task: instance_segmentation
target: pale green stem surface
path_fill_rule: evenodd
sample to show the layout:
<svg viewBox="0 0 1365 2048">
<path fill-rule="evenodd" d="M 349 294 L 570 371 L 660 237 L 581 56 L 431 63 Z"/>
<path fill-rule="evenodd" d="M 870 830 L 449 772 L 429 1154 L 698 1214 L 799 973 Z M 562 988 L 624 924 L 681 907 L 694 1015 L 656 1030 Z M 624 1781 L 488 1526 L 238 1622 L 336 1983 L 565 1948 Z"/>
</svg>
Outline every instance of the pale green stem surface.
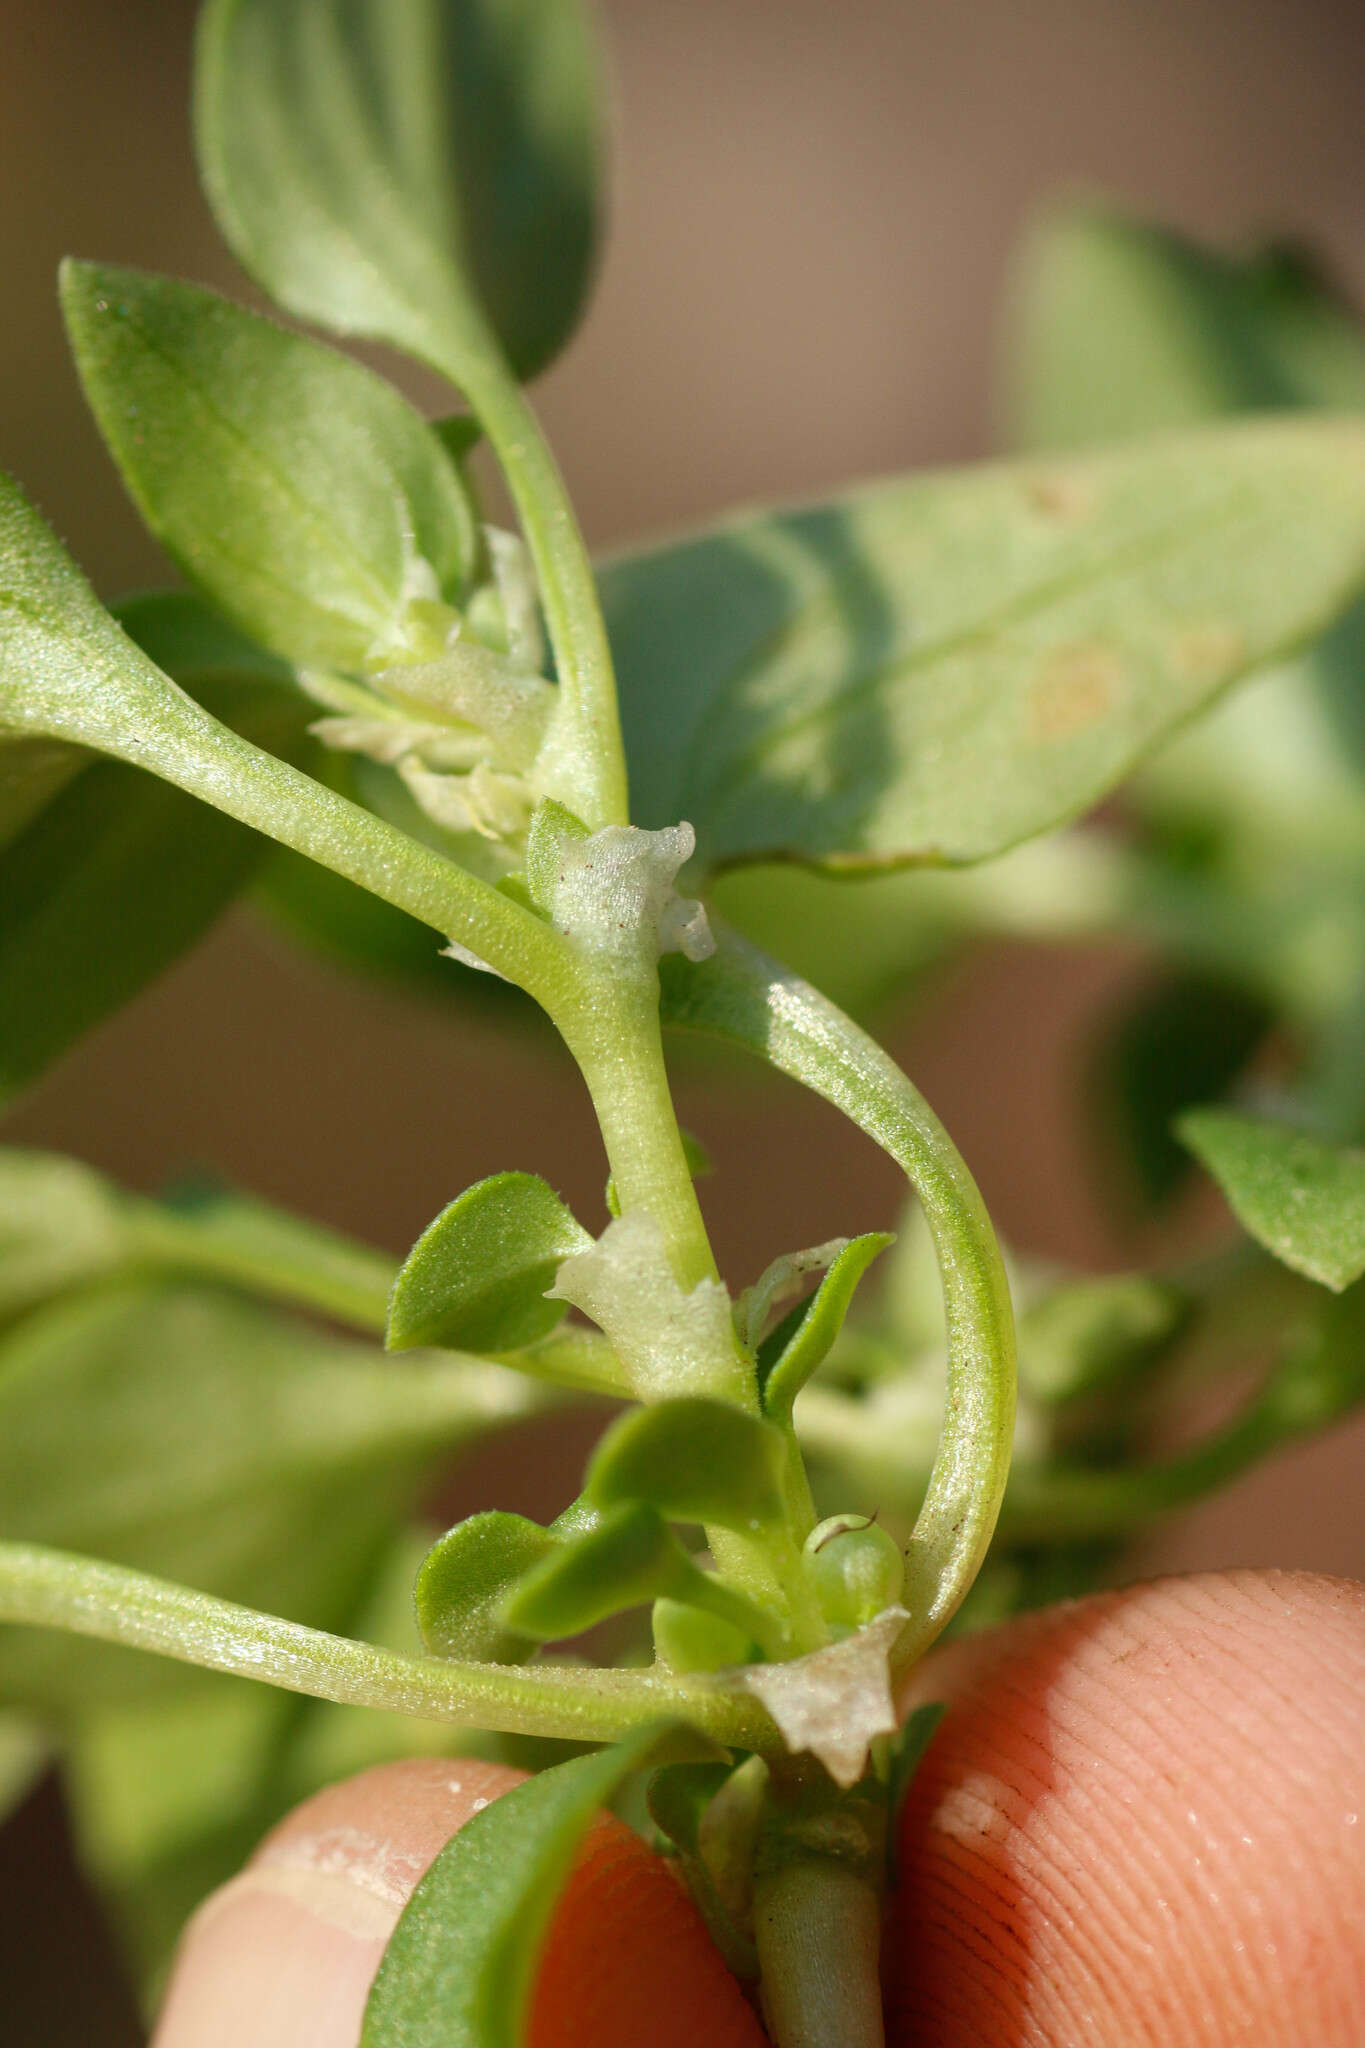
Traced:
<svg viewBox="0 0 1365 2048">
<path fill-rule="evenodd" d="M 1008 1288 L 1000 1253 L 979 1192 L 949 1137 L 916 1089 L 882 1049 L 819 993 L 733 933 L 720 928 L 718 955 L 704 964 L 668 973 L 665 984 L 665 1020 L 729 1038 L 745 1046 L 840 1108 L 899 1163 L 919 1195 L 938 1254 L 948 1333 L 948 1373 L 944 1421 L 928 1490 L 908 1547 L 905 1604 L 911 1615 L 892 1660 L 898 1674 L 932 1643 L 965 1596 L 988 1550 L 1008 1476 L 1015 1412 L 1015 1344 Z"/>
<path fill-rule="evenodd" d="M 696 1678 L 658 1675 L 654 1671 L 558 1665 L 509 1667 L 411 1656 L 344 1639 L 178 1586 L 143 1573 L 43 1547 L 0 1542 L 0 1621 L 69 1630 L 323 1699 L 493 1730 L 607 1743 L 651 1718 L 681 1718 L 719 1743 L 771 1755 L 784 1752 L 778 1731 L 755 1701 Z"/>
<path fill-rule="evenodd" d="M 538 578 L 541 600 L 564 700 L 555 752 L 563 786 L 550 789 L 594 829 L 629 820 L 628 789 L 612 661 L 591 564 L 561 476 L 531 406 L 493 344 L 472 359 L 461 356 L 446 371 L 465 392 L 496 453 L 511 492 Z"/>
<path fill-rule="evenodd" d="M 885 2048 L 879 1965 L 882 1901 L 874 1885 L 850 1867 L 830 1857 L 799 1854 L 773 1868 L 757 1885 L 754 1900 L 754 1935 L 761 1968 L 763 2009 L 775 2048 Z"/>
</svg>

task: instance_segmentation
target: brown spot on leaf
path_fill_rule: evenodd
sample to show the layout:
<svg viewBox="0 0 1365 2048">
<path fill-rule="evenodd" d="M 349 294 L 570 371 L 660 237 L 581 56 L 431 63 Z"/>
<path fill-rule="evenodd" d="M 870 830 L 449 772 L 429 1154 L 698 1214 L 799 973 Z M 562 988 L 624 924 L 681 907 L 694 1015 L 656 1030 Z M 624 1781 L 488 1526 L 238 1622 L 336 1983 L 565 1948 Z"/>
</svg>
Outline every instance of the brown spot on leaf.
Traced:
<svg viewBox="0 0 1365 2048">
<path fill-rule="evenodd" d="M 1207 621 L 1185 627 L 1174 636 L 1170 650 L 1172 665 L 1177 674 L 1196 680 L 1213 680 L 1231 672 L 1245 655 L 1245 638 L 1237 628 L 1215 621 Z"/>
<path fill-rule="evenodd" d="M 1050 743 L 1069 738 L 1099 723 L 1117 703 L 1124 676 L 1119 658 L 1110 648 L 1099 642 L 1074 642 L 1055 648 L 1045 659 L 1029 690 L 1027 723 L 1033 740 Z"/>
<path fill-rule="evenodd" d="M 1095 497 L 1092 479 L 1082 473 L 1062 470 L 1032 473 L 1025 480 L 1025 493 L 1031 507 L 1047 518 L 1068 521 L 1088 517 L 1095 509 Z"/>
</svg>

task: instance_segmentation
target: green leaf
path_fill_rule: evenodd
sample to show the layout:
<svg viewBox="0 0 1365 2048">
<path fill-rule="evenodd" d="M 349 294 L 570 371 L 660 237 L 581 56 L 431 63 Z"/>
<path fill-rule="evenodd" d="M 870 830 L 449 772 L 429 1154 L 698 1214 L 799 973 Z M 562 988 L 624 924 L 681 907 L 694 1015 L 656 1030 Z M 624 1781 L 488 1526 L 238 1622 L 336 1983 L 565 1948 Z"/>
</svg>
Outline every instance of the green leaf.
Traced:
<svg viewBox="0 0 1365 2048">
<path fill-rule="evenodd" d="M 120 1282 L 31 1314 L 0 1348 L 0 1537 L 74 1548 L 327 1629 L 344 1624 L 378 1552 L 420 1488 L 432 1458 L 532 1410 L 539 1397 L 530 1382 L 470 1361 L 429 1358 L 398 1374 L 380 1351 L 306 1330 L 231 1296 L 187 1288 Z M 16 1627 L 0 1633 L 0 1695 L 62 1715 L 109 1698 L 211 1682 L 176 1666 L 147 1664 L 120 1651 Z"/>
<path fill-rule="evenodd" d="M 1050 210 L 1034 226 L 1019 266 L 1013 313 L 1012 415 L 1018 439 L 1028 446 L 1059 448 L 1193 424 L 1217 414 L 1310 405 L 1365 409 L 1365 341 L 1350 314 L 1302 255 L 1278 245 L 1245 257 L 1229 257 L 1167 230 L 1104 207 L 1084 206 Z"/>
<path fill-rule="evenodd" d="M 517 1661 L 533 1648 L 537 1639 L 508 1629 L 501 1619 L 502 1599 L 522 1575 L 556 1548 L 556 1539 L 543 1527 L 519 1515 L 494 1511 L 469 1516 L 439 1539 L 422 1562 L 413 1592 L 423 1644 L 432 1655 L 500 1662 Z"/>
<path fill-rule="evenodd" d="M 127 1255 L 128 1237 L 120 1199 L 100 1175 L 76 1161 L 44 1152 L 0 1149 L 0 1322 L 9 1321 L 29 1308 L 69 1288 L 113 1271 Z"/>
<path fill-rule="evenodd" d="M 384 1954 L 366 2010 L 359 2048 L 518 2048 L 524 2042 L 537 1961 L 549 1922 L 583 1836 L 603 1803 L 660 1752 L 660 1730 L 645 1728 L 611 1749 L 567 1762 L 526 1781 L 470 1820 L 437 1856 L 406 1907 Z"/>
<path fill-rule="evenodd" d="M 0 1712 L 0 1821 L 5 1820 L 21 1804 L 40 1777 L 48 1762 L 49 1745 L 41 1730 L 18 1715 Z"/>
<path fill-rule="evenodd" d="M 685 816 L 695 825 L 702 866 L 786 854 L 836 867 L 981 860 L 1079 813 L 1119 782 L 1154 744 L 1241 675 L 1274 661 L 1330 624 L 1365 576 L 1365 430 L 1355 422 L 1290 420 L 1221 427 L 1133 448 L 879 484 L 824 508 L 738 520 L 709 536 L 609 565 L 602 586 L 618 668 L 636 814 L 646 826 Z"/>
<path fill-rule="evenodd" d="M 504 1625 L 541 1642 L 570 1637 L 629 1607 L 642 1605 L 661 1595 L 687 1600 L 693 1589 L 693 1581 L 703 1577 L 656 1510 L 636 1502 L 606 1510 L 595 1527 L 556 1547 L 528 1569 L 501 1606 Z"/>
<path fill-rule="evenodd" d="M 1339 1146 L 1278 1123 L 1223 1110 L 1207 1109 L 1191 1112 L 1180 1120 L 1179 1135 L 1218 1183 L 1241 1225 L 1278 1260 L 1338 1293 L 1365 1274 L 1365 1151 Z"/>
<path fill-rule="evenodd" d="M 513 1630 L 546 1642 L 576 1635 L 611 1616 L 662 1597 L 699 1607 L 734 1625 L 744 1635 L 772 1651 L 781 1647 L 781 1630 L 774 1620 L 713 1572 L 699 1570 L 655 1509 L 637 1501 L 607 1509 L 594 1524 L 564 1537 L 555 1549 L 525 1573 L 502 1603 L 502 1621 Z"/>
<path fill-rule="evenodd" d="M 605 1509 L 636 1501 L 647 1502 L 670 1519 L 717 1525 L 747 1533 L 782 1516 L 786 1448 L 781 1434 L 770 1425 L 726 1403 L 702 1397 L 687 1397 L 660 1402 L 624 1415 L 605 1435 L 589 1466 L 585 1488 L 590 1501 Z"/>
<path fill-rule="evenodd" d="M 529 1343 L 553 1329 L 566 1311 L 566 1303 L 543 1298 L 563 1260 L 594 1242 L 544 1181 L 528 1173 L 506 1172 L 477 1183 L 448 1206 L 422 1234 L 400 1270 L 391 1296 L 387 1342 L 390 1350 L 430 1344 L 476 1351 L 506 1351 Z"/>
<path fill-rule="evenodd" d="M 267 842 L 231 819 L 131 766 L 95 759 L 72 747 L 76 770 L 0 852 L 0 1011 L 6 1022 L 0 1045 L 0 1098 L 34 1080 L 54 1057 L 137 993 L 206 931 L 245 884 L 265 853 Z M 306 757 L 308 710 L 286 669 L 252 647 L 187 594 L 133 599 L 121 609 L 125 630 L 177 674 L 202 702 L 240 735 L 283 756 Z M 40 658 L 31 644 L 20 650 L 17 680 L 40 680 Z M 0 699 L 9 680 L 5 625 L 0 621 Z M 17 750 L 0 748 L 0 764 Z"/>
<path fill-rule="evenodd" d="M 196 137 L 202 178 L 220 227 L 244 267 L 290 312 L 328 328 L 390 342 L 463 382 L 469 359 L 484 354 L 489 326 L 520 376 L 531 376 L 560 349 L 579 318 L 595 256 L 600 117 L 593 40 L 577 0 L 210 0 L 201 21 L 196 84 Z"/>
<path fill-rule="evenodd" d="M 300 665 L 353 670 L 438 653 L 441 641 L 423 608 L 459 593 L 477 551 L 473 515 L 453 467 L 417 413 L 382 379 L 349 359 L 200 288 L 150 274 L 68 261 L 62 272 L 62 304 L 82 383 L 105 439 L 145 521 L 185 573 L 246 633 Z"/>
<path fill-rule="evenodd" d="M 792 1310 L 761 1343 L 757 1356 L 758 1381 L 766 1413 L 780 1420 L 789 1419 L 796 1395 L 827 1356 L 840 1331 L 861 1278 L 876 1257 L 895 1241 L 893 1233 L 867 1233 L 848 1242 L 835 1258 L 816 1290 Z"/>
</svg>

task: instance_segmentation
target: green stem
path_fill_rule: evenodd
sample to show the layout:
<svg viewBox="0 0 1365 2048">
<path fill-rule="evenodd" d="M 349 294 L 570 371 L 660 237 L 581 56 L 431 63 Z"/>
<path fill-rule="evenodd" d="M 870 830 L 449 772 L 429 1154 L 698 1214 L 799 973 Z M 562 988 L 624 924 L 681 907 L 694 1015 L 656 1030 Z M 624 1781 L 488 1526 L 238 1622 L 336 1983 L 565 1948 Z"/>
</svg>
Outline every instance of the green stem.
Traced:
<svg viewBox="0 0 1365 2048">
<path fill-rule="evenodd" d="M 907 1550 L 906 1605 L 912 1616 L 895 1650 L 892 1668 L 898 1673 L 927 1648 L 953 1614 L 970 1586 L 989 1546 L 1007 1480 L 1015 1410 L 1014 1332 L 1007 1285 L 999 1250 L 979 1193 L 956 1149 L 923 1098 L 882 1049 L 819 993 L 733 933 L 719 928 L 717 955 L 701 966 L 665 962 L 664 1020 L 725 1037 L 750 1049 L 839 1107 L 900 1164 L 919 1194 L 938 1254 L 948 1333 L 948 1380 L 944 1423 L 928 1489 Z"/>
<path fill-rule="evenodd" d="M 615 978 L 584 965 L 574 998 L 550 1013 L 583 1074 L 597 1115 L 621 1213 L 637 1209 L 647 1212 L 660 1225 L 677 1282 L 685 1291 L 718 1274 L 676 1118 L 663 1053 L 655 978 Z M 757 1402 L 737 1349 L 723 1369 L 728 1395 L 752 1409 Z"/>
<path fill-rule="evenodd" d="M 882 1902 L 876 1886 L 847 1864 L 828 1856 L 808 1853 L 780 1862 L 757 1882 L 754 1900 L 754 1930 L 761 1971 L 763 2012 L 775 2048 L 882 2048 L 885 2040 L 879 1968 Z"/>
<path fill-rule="evenodd" d="M 608 1743 L 649 1719 L 677 1717 L 725 1745 L 776 1756 L 784 1751 L 779 1733 L 757 1702 L 741 1693 L 729 1694 L 702 1677 L 661 1676 L 650 1671 L 555 1665 L 510 1667 L 409 1656 L 338 1637 L 181 1587 L 139 1572 L 43 1547 L 0 1542 L 0 1621 L 68 1630 L 325 1699 L 499 1731 Z"/>
<path fill-rule="evenodd" d="M 594 829 L 629 820 L 627 778 L 611 655 L 591 565 L 565 486 L 534 412 L 517 382 L 491 346 L 473 362 L 463 360 L 458 378 L 497 455 L 512 494 L 535 567 L 561 694 L 561 714 L 546 793 L 559 797 Z"/>
</svg>

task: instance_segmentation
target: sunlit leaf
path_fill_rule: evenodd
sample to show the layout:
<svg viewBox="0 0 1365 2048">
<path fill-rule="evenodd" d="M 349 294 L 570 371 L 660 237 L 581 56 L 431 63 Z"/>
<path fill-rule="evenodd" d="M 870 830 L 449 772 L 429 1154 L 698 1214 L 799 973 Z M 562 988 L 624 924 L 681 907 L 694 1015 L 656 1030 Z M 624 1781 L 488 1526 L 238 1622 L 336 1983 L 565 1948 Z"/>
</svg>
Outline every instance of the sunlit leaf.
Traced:
<svg viewBox="0 0 1365 2048">
<path fill-rule="evenodd" d="M 589 1467 L 586 1490 L 590 1499 L 604 1509 L 635 1501 L 646 1501 L 670 1519 L 718 1525 L 747 1532 L 757 1524 L 770 1522 L 782 1515 L 782 1478 L 787 1449 L 779 1432 L 757 1418 L 718 1400 L 682 1397 L 628 1413 L 606 1434 Z"/>
<path fill-rule="evenodd" d="M 1280 1123 L 1223 1110 L 1205 1109 L 1188 1113 L 1179 1123 L 1179 1134 L 1222 1188 L 1233 1211 L 1248 1233 L 1285 1264 L 1338 1293 L 1365 1274 L 1365 1150 L 1336 1145 Z"/>
<path fill-rule="evenodd" d="M 482 353 L 486 321 L 521 376 L 530 376 L 557 352 L 577 322 L 590 278 L 596 242 L 599 123 L 593 41 L 577 0 L 211 0 L 202 20 L 198 55 L 196 125 L 201 174 L 220 226 L 243 265 L 288 311 L 332 329 L 385 340 L 433 363 L 460 382 L 469 359 Z"/>
<path fill-rule="evenodd" d="M 400 1271 L 391 1296 L 388 1341 L 391 1350 L 431 1344 L 477 1351 L 505 1351 L 531 1342 L 553 1329 L 565 1312 L 565 1302 L 544 1298 L 563 1260 L 593 1243 L 557 1195 L 539 1177 L 510 1171 L 475 1184 L 440 1213 L 417 1242 Z"/>
<path fill-rule="evenodd" d="M 146 522 L 187 575 L 251 637 L 301 665 L 353 669 L 440 651 L 422 605 L 458 594 L 477 547 L 473 517 L 454 468 L 420 418 L 387 382 L 344 356 L 195 286 L 135 271 L 68 261 L 62 272 L 63 308 L 85 391 L 113 456 Z"/>
<path fill-rule="evenodd" d="M 1094 455 L 1072 455 L 876 485 L 822 508 L 738 519 L 708 536 L 608 565 L 603 588 L 620 674 L 634 804 L 644 824 L 689 818 L 703 866 L 785 853 L 836 866 L 979 861 L 1079 813 L 1122 779 L 1152 746 L 1239 676 L 1276 660 L 1325 628 L 1365 578 L 1365 428 L 1346 420 L 1235 424 Z"/>
</svg>

